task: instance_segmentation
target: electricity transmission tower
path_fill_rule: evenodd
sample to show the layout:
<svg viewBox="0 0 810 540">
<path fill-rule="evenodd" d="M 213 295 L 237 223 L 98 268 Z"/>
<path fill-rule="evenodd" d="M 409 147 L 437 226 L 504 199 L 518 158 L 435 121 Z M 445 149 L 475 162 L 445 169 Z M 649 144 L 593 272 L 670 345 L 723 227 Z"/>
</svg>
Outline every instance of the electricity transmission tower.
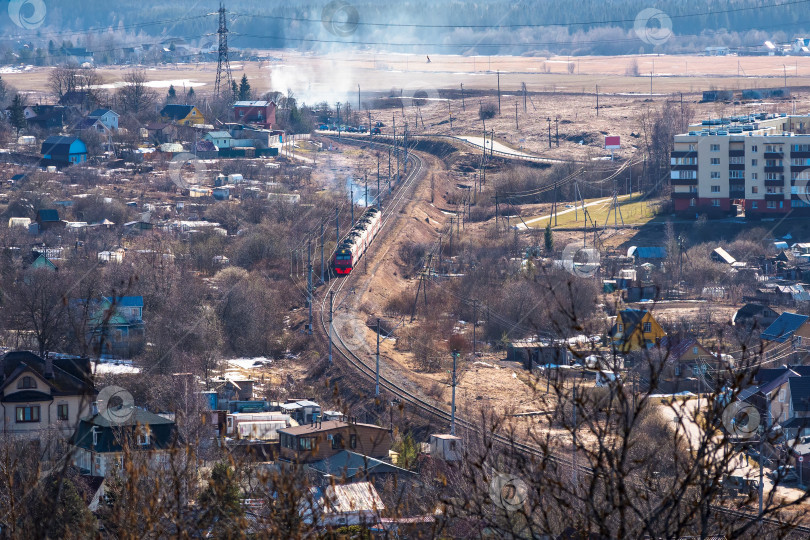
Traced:
<svg viewBox="0 0 810 540">
<path fill-rule="evenodd" d="M 218 63 L 215 84 L 215 94 L 220 95 L 223 70 L 223 65 L 227 78 L 225 88 L 230 92 L 232 77 L 228 56 L 229 58 L 227 39 L 228 32 L 226 18 L 226 11 L 223 4 L 220 4 L 219 12 L 219 27 L 217 32 L 219 36 Z"/>
</svg>

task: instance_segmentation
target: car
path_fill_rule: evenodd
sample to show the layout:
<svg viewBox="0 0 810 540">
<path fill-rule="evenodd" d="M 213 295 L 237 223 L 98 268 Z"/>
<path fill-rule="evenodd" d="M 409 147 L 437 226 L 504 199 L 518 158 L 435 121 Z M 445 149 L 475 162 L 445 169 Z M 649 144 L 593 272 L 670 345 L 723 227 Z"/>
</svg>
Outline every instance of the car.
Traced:
<svg viewBox="0 0 810 540">
<path fill-rule="evenodd" d="M 330 127 L 325 124 L 320 124 L 318 127 L 319 130 L 328 130 L 329 128 Z"/>
<path fill-rule="evenodd" d="M 383 122 L 379 121 L 378 120 L 375 124 L 375 127 L 379 128 L 381 127 L 385 127 L 385 124 Z"/>
<path fill-rule="evenodd" d="M 372 135 L 377 134 L 381 134 L 381 131 L 379 127 L 374 127 L 373 129 L 372 127 L 371 133 Z"/>
<path fill-rule="evenodd" d="M 358 127 L 358 131 L 362 133 L 364 133 L 368 130 L 367 129 L 365 125 L 361 125 Z"/>
<path fill-rule="evenodd" d="M 795 469 L 793 466 L 785 465 L 780 465 L 774 470 L 769 472 L 768 475 L 772 480 L 782 482 L 780 483 L 793 482 L 798 481 L 798 477 Z"/>
</svg>

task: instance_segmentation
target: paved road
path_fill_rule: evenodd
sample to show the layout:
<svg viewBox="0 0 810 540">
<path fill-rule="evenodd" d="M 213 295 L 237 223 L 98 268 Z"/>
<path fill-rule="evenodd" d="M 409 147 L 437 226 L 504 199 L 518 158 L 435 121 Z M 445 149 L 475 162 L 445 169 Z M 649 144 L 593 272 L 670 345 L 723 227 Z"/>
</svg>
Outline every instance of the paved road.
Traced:
<svg viewBox="0 0 810 540">
<path fill-rule="evenodd" d="M 535 217 L 524 221 L 515 227 L 519 230 L 523 230 L 527 229 L 529 225 L 536 222 L 549 219 L 554 216 L 552 214 Z M 608 203 L 612 201 L 612 197 L 601 199 L 584 204 L 588 207 L 600 204 Z M 567 208 L 557 212 L 557 216 L 573 212 L 576 210 L 581 211 L 582 207 L 581 204 L 575 208 Z M 631 195 L 623 195 L 618 197 L 619 200 L 631 197 Z"/>
</svg>

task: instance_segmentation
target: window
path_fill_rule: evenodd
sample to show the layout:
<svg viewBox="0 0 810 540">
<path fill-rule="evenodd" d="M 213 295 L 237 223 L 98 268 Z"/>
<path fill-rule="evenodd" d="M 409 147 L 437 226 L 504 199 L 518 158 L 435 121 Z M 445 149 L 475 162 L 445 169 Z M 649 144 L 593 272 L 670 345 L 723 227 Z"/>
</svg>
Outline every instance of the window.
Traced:
<svg viewBox="0 0 810 540">
<path fill-rule="evenodd" d="M 33 389 L 37 388 L 36 382 L 33 377 L 27 376 L 23 376 L 19 381 L 17 387 L 19 389 Z"/>
<path fill-rule="evenodd" d="M 758 187 L 756 186 L 752 186 L 751 189 L 751 193 L 753 194 L 757 194 L 758 192 Z"/>
<path fill-rule="evenodd" d="M 796 341 L 797 345 L 801 345 L 802 343 L 802 337 L 800 336 L 796 336 Z"/>
<path fill-rule="evenodd" d="M 696 346 L 694 346 L 692 350 L 693 354 L 696 355 L 698 354 L 698 347 Z"/>
<path fill-rule="evenodd" d="M 781 388 L 779 392 L 778 399 L 780 403 L 784 403 L 785 402 L 786 394 L 786 390 L 785 388 Z"/>
<path fill-rule="evenodd" d="M 350 434 L 350 447 L 351 449 L 355 449 L 357 445 L 357 438 L 356 434 Z"/>
<path fill-rule="evenodd" d="M 712 185 L 711 188 L 711 192 L 714 193 L 719 193 L 720 191 L 720 186 L 718 185 Z"/>
<path fill-rule="evenodd" d="M 753 166 L 757 166 L 758 162 L 758 160 L 756 159 L 752 159 L 751 161 L 751 165 Z"/>
<path fill-rule="evenodd" d="M 752 173 L 751 176 L 752 180 L 757 180 L 758 178 L 758 174 L 756 173 Z"/>
<path fill-rule="evenodd" d="M 775 209 L 776 207 L 776 201 L 767 201 L 767 208 L 771 209 Z"/>
<path fill-rule="evenodd" d="M 137 438 L 137 444 L 140 446 L 144 446 L 149 445 L 150 441 L 150 436 L 148 432 L 148 431 L 144 433 L 138 433 Z"/>
<path fill-rule="evenodd" d="M 301 437 L 303 438 L 299 438 L 299 450 L 312 450 L 313 448 L 312 442 L 312 438 L 305 438 Z"/>
<path fill-rule="evenodd" d="M 67 421 L 69 413 L 68 404 L 59 404 L 57 407 L 57 419 L 61 421 Z"/>
<path fill-rule="evenodd" d="M 754 144 L 751 148 L 751 151 L 755 153 L 758 151 L 758 147 L 755 145 Z"/>
<path fill-rule="evenodd" d="M 40 422 L 40 405 L 33 405 L 31 406 L 24 406 L 16 407 L 16 423 Z"/>
<path fill-rule="evenodd" d="M 681 368 L 680 364 L 676 364 L 674 370 L 674 375 L 676 376 L 680 376 L 681 374 Z"/>
<path fill-rule="evenodd" d="M 696 145 L 694 144 L 689 144 L 688 146 L 688 150 L 691 151 L 695 151 L 696 149 Z"/>
<path fill-rule="evenodd" d="M 340 434 L 336 434 L 332 436 L 332 443 L 331 445 L 332 449 L 338 449 L 342 448 L 342 437 Z"/>
<path fill-rule="evenodd" d="M 691 200 L 690 198 L 690 206 L 692 207 L 696 206 L 696 199 L 692 198 Z"/>
<path fill-rule="evenodd" d="M 711 165 L 719 165 L 720 163 L 720 158 L 711 158 Z"/>
<path fill-rule="evenodd" d="M 714 152 L 720 150 L 720 145 L 718 144 L 711 144 L 710 147 L 710 151 Z"/>
<path fill-rule="evenodd" d="M 752 201 L 751 207 L 752 209 L 756 209 L 758 208 L 758 204 L 757 201 Z"/>
<path fill-rule="evenodd" d="M 765 161 L 765 166 L 768 167 L 783 167 L 783 160 L 779 159 L 769 159 Z"/>
<path fill-rule="evenodd" d="M 736 179 L 744 179 L 744 171 L 740 170 L 732 170 L 730 171 L 729 172 L 729 178 Z"/>
<path fill-rule="evenodd" d="M 648 333 L 651 332 L 651 324 L 650 322 L 647 322 L 643 323 L 643 331 L 644 333 Z"/>
<path fill-rule="evenodd" d="M 618 332 L 622 332 L 623 330 L 623 324 L 619 323 L 617 326 L 618 330 Z"/>
<path fill-rule="evenodd" d="M 715 207 L 720 207 L 720 200 L 718 199 L 712 199 L 712 206 Z"/>
<path fill-rule="evenodd" d="M 740 164 L 744 165 L 744 156 L 731 156 L 729 159 L 729 163 L 732 164 Z"/>
<path fill-rule="evenodd" d="M 712 180 L 713 179 L 719 179 L 720 177 L 720 172 L 718 171 L 712 171 L 710 176 Z"/>
</svg>

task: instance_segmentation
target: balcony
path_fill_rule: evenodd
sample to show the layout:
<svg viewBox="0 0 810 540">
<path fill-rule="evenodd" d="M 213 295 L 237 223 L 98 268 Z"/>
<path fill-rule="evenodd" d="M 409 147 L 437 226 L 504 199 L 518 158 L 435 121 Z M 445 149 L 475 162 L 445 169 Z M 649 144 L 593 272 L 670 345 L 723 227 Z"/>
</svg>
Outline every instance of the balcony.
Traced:
<svg viewBox="0 0 810 540">
<path fill-rule="evenodd" d="M 671 192 L 671 199 L 687 199 L 698 198 L 698 192 Z"/>
<path fill-rule="evenodd" d="M 690 157 L 696 157 L 698 153 L 697 152 L 696 150 L 691 150 L 687 151 L 672 151 L 671 153 L 671 157 L 673 158 Z"/>
<path fill-rule="evenodd" d="M 729 150 L 729 154 L 728 152 L 729 157 L 744 157 L 745 155 L 745 150 Z"/>
<path fill-rule="evenodd" d="M 698 179 L 671 179 L 670 181 L 673 186 L 677 185 L 688 186 L 694 186 L 698 185 Z"/>
<path fill-rule="evenodd" d="M 740 170 L 744 171 L 746 166 L 744 165 L 746 164 L 731 164 L 731 162 L 728 166 L 729 171 L 730 170 Z"/>
<path fill-rule="evenodd" d="M 807 152 L 795 151 L 790 154 L 792 158 L 810 158 L 810 152 Z"/>
<path fill-rule="evenodd" d="M 784 193 L 766 193 L 764 196 L 765 200 L 784 200 L 785 196 L 784 197 Z"/>
<path fill-rule="evenodd" d="M 699 165 L 696 164 L 692 165 L 671 165 L 671 170 L 692 170 L 696 171 L 698 170 L 698 166 Z"/>
<path fill-rule="evenodd" d="M 728 182 L 729 182 L 730 187 L 732 185 L 745 185 L 745 178 L 729 178 Z"/>
<path fill-rule="evenodd" d="M 782 173 L 784 170 L 784 166 L 765 166 L 764 169 L 765 173 Z"/>
<path fill-rule="evenodd" d="M 784 154 L 782 153 L 784 152 L 766 152 L 768 151 L 764 152 L 764 158 L 767 159 L 782 159 Z"/>
</svg>

